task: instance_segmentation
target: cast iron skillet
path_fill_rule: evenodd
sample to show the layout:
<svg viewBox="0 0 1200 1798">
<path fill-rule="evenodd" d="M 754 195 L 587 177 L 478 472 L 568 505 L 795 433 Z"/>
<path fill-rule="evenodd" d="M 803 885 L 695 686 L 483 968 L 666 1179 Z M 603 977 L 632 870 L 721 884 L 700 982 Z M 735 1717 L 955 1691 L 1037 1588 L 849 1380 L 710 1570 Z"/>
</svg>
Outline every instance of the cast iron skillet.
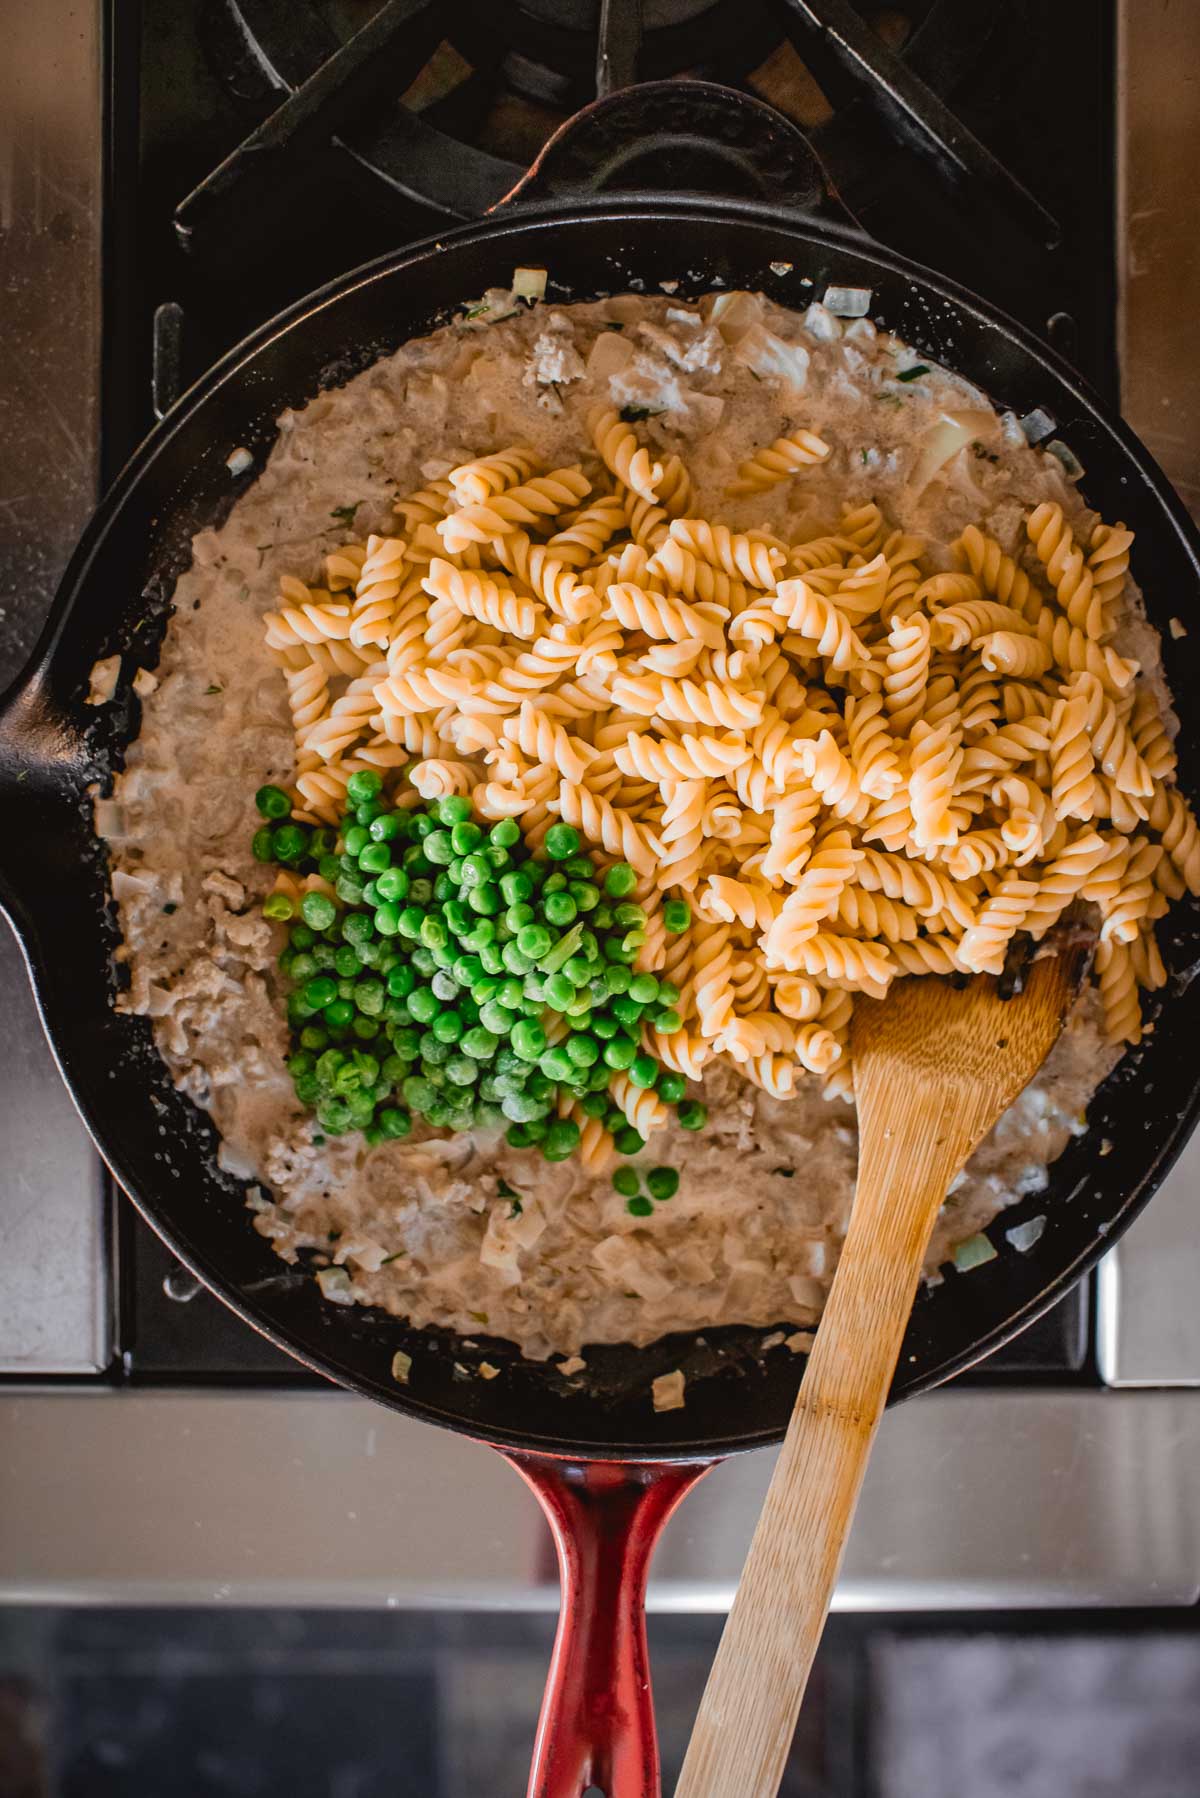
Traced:
<svg viewBox="0 0 1200 1798">
<path fill-rule="evenodd" d="M 488 1341 L 472 1352 L 444 1333 L 413 1330 L 385 1315 L 323 1303 L 311 1278 L 286 1271 L 252 1227 L 239 1184 L 216 1169 L 212 1126 L 171 1084 L 153 1051 L 148 1024 L 113 1011 L 115 926 L 87 797 L 138 728 L 132 673 L 155 662 L 172 589 L 196 529 L 219 519 L 264 464 L 280 411 L 350 377 L 527 263 L 550 269 L 549 299 L 575 300 L 677 280 L 684 295 L 722 286 L 756 289 L 799 309 L 831 283 L 873 288 L 872 315 L 1021 413 L 1043 406 L 1082 462 L 1090 503 L 1137 530 L 1134 569 L 1160 631 L 1169 684 L 1186 703 L 1179 747 L 1183 790 L 1197 793 L 1196 633 L 1176 641 L 1166 627 L 1173 614 L 1193 622 L 1200 552 L 1182 508 L 1146 451 L 1055 355 L 971 295 L 844 230 L 745 202 L 618 199 L 508 212 L 356 270 L 267 324 L 216 366 L 155 429 L 101 504 L 71 562 L 34 661 L 0 708 L 0 898 L 23 943 L 49 1038 L 77 1105 L 116 1178 L 179 1258 L 252 1325 L 321 1374 L 398 1410 L 481 1438 L 511 1454 L 548 1504 L 564 1569 L 564 1615 L 531 1792 L 573 1798 L 592 1780 L 621 1798 L 658 1790 L 639 1606 L 653 1536 L 686 1486 L 715 1458 L 775 1441 L 784 1433 L 801 1370 L 793 1356 L 755 1352 L 762 1332 L 710 1331 L 641 1349 L 591 1351 L 587 1379 L 573 1383 Z M 1172 976 L 1151 1035 L 1115 1072 L 1091 1106 L 1088 1128 L 1053 1168 L 1050 1186 L 995 1228 L 999 1259 L 918 1299 L 892 1396 L 925 1390 L 985 1355 L 1047 1308 L 1112 1242 L 1160 1182 L 1197 1115 L 1200 991 L 1188 979 L 1200 952 L 1200 909 L 1188 903 L 1174 909 L 1163 950 Z M 99 711 L 83 706 L 91 664 L 116 650 L 125 652 L 116 702 Z M 657 1415 L 647 1398 L 650 1378 L 677 1366 L 689 1375 L 685 1408 Z M 1035 1213 L 1047 1217 L 1042 1239 L 1023 1256 L 1005 1245 L 1002 1230 Z M 254 469 L 234 481 L 225 462 L 237 445 L 253 451 Z M 489 1383 L 455 1371 L 485 1356 L 503 1368 Z M 390 1374 L 398 1348 L 414 1359 L 407 1386 Z"/>
</svg>

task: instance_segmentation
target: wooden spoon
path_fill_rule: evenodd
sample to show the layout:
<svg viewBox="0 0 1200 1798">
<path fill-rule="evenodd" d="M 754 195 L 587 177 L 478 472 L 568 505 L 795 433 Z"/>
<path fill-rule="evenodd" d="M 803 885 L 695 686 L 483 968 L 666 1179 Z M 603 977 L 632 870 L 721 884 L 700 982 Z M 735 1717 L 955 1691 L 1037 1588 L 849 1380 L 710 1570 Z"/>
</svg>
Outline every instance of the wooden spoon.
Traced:
<svg viewBox="0 0 1200 1798">
<path fill-rule="evenodd" d="M 996 978 L 979 976 L 962 989 L 932 978 L 899 980 L 883 1002 L 858 1001 L 851 1032 L 860 1139 L 857 1187 L 847 1237 L 793 1414 L 704 1694 L 675 1798 L 775 1798 L 811 1666 L 820 1638 L 877 1426 L 884 1409 L 935 1219 L 951 1182 L 978 1144 L 1039 1068 L 1058 1037 L 1086 972 L 1091 946 L 1089 934 L 1066 928 L 1033 965 L 1020 995 L 1002 999 Z"/>
</svg>

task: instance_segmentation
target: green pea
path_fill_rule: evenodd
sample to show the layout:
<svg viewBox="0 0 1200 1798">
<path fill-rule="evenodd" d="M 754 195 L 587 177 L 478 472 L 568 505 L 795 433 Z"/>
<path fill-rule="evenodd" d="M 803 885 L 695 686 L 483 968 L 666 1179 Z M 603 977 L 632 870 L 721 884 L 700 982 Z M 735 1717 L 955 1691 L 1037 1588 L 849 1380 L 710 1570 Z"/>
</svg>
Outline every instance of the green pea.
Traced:
<svg viewBox="0 0 1200 1798">
<path fill-rule="evenodd" d="M 662 909 L 662 916 L 665 929 L 671 934 L 678 934 L 688 929 L 691 922 L 691 909 L 688 901 L 673 897 L 665 902 Z"/>
<path fill-rule="evenodd" d="M 625 1122 L 614 1131 L 614 1144 L 620 1155 L 631 1156 L 637 1154 L 645 1147 L 645 1140 L 638 1131 Z"/>
<path fill-rule="evenodd" d="M 378 892 L 384 901 L 391 902 L 401 901 L 407 898 L 410 888 L 410 878 L 402 868 L 389 867 L 380 873 L 377 883 Z"/>
<path fill-rule="evenodd" d="M 500 1038 L 507 1037 L 516 1020 L 514 1013 L 497 999 L 487 1000 L 480 1008 L 479 1021 L 484 1027 Z"/>
<path fill-rule="evenodd" d="M 590 914 L 598 908 L 600 901 L 599 888 L 591 881 L 571 880 L 568 891 L 579 913 Z"/>
<path fill-rule="evenodd" d="M 678 1106 L 676 1115 L 679 1123 L 685 1129 L 697 1131 L 704 1127 L 708 1117 L 707 1107 L 701 1102 L 696 1100 L 690 1100 Z"/>
<path fill-rule="evenodd" d="M 604 1062 L 611 1068 L 617 1070 L 626 1070 L 631 1069 L 638 1054 L 637 1045 L 633 1039 L 624 1035 L 619 1035 L 606 1042 L 602 1054 Z"/>
<path fill-rule="evenodd" d="M 506 849 L 514 847 L 520 840 L 521 834 L 519 825 L 515 819 L 503 819 L 496 822 L 491 828 L 488 834 L 488 840 L 493 846 Z"/>
<path fill-rule="evenodd" d="M 569 1080 L 573 1073 L 573 1066 L 563 1045 L 556 1045 L 547 1049 L 540 1059 L 539 1066 L 545 1077 L 555 1082 Z"/>
<path fill-rule="evenodd" d="M 537 914 L 532 906 L 522 900 L 509 905 L 503 916 L 503 924 L 515 935 L 524 929 L 535 924 Z M 546 948 L 549 948 L 551 939 L 547 931 L 545 937 Z M 545 953 L 545 949 L 538 952 Z"/>
<path fill-rule="evenodd" d="M 252 854 L 258 862 L 270 862 L 273 858 L 273 850 L 272 833 L 269 826 L 264 826 L 254 833 L 251 843 Z"/>
<path fill-rule="evenodd" d="M 576 1068 L 591 1068 L 600 1058 L 600 1046 L 591 1036 L 581 1033 L 577 1033 L 568 1038 L 565 1045 L 568 1056 Z"/>
<path fill-rule="evenodd" d="M 384 1107 L 378 1113 L 378 1125 L 385 1138 L 399 1139 L 409 1135 L 412 1128 L 412 1120 L 409 1111 L 396 1107 Z"/>
<path fill-rule="evenodd" d="M 557 972 L 546 978 L 545 985 L 545 1002 L 558 1011 L 565 1011 L 568 1005 L 574 1001 L 577 991 L 575 984 L 564 972 Z"/>
<path fill-rule="evenodd" d="M 546 854 L 555 860 L 565 860 L 575 855 L 580 847 L 581 839 L 577 830 L 569 824 L 557 823 L 547 831 L 544 844 Z"/>
<path fill-rule="evenodd" d="M 524 954 L 517 941 L 511 941 L 504 944 L 500 953 L 502 966 L 515 976 L 522 976 L 530 972 L 534 965 L 532 958 Z"/>
<path fill-rule="evenodd" d="M 418 1023 L 430 1023 L 437 1014 L 440 1008 L 436 997 L 428 987 L 418 987 L 408 995 L 406 1002 L 410 1016 Z"/>
<path fill-rule="evenodd" d="M 655 1029 L 661 1034 L 668 1035 L 677 1033 L 682 1027 L 683 1020 L 679 1012 L 673 1008 L 665 1007 L 653 1014 L 651 1020 Z"/>
<path fill-rule="evenodd" d="M 506 904 L 511 907 L 526 902 L 534 891 L 534 884 L 528 873 L 521 869 L 515 869 L 502 875 L 499 882 L 500 889 Z"/>
<path fill-rule="evenodd" d="M 562 970 L 577 988 L 586 986 L 591 977 L 591 964 L 585 956 L 571 956 Z"/>
<path fill-rule="evenodd" d="M 468 818 L 456 822 L 451 828 L 451 842 L 456 855 L 465 856 L 477 847 L 484 839 L 484 832 L 479 826 Z"/>
<path fill-rule="evenodd" d="M 346 830 L 343 838 L 345 855 L 356 862 L 359 855 L 368 845 L 371 841 L 369 831 L 365 828 L 354 824 Z"/>
<path fill-rule="evenodd" d="M 576 919 L 578 908 L 574 899 L 568 891 L 550 893 L 545 899 L 543 909 L 547 921 L 557 927 L 565 927 L 571 925 Z"/>
<path fill-rule="evenodd" d="M 612 1012 L 626 1028 L 632 1031 L 639 1027 L 642 1009 L 630 991 L 628 994 L 614 996 L 610 1003 L 610 1008 Z"/>
<path fill-rule="evenodd" d="M 675 1105 L 686 1096 L 687 1084 L 684 1076 L 674 1071 L 664 1070 L 658 1077 L 657 1092 L 664 1103 Z"/>
<path fill-rule="evenodd" d="M 503 974 L 505 970 L 505 965 L 501 949 L 495 942 L 487 942 L 480 948 L 479 955 L 486 976 L 494 977 Z"/>
<path fill-rule="evenodd" d="M 531 1146 L 533 1140 L 529 1133 L 528 1124 L 512 1124 L 505 1133 L 505 1139 L 508 1145 L 514 1148 L 523 1148 Z"/>
<path fill-rule="evenodd" d="M 355 1017 L 355 1008 L 352 1000 L 338 996 L 330 1001 L 324 1008 L 323 1014 L 328 1024 L 332 1027 L 338 1028 L 352 1025 Z"/>
<path fill-rule="evenodd" d="M 353 947 L 344 943 L 335 950 L 334 969 L 341 979 L 353 979 L 361 970 L 362 964 Z"/>
<path fill-rule="evenodd" d="M 305 855 L 308 845 L 308 838 L 306 830 L 298 824 L 285 824 L 276 828 L 272 834 L 272 844 L 274 859 L 281 862 L 294 862 L 299 860 Z"/>
<path fill-rule="evenodd" d="M 489 1060 L 495 1053 L 499 1045 L 499 1036 L 480 1024 L 467 1031 L 461 1039 L 462 1052 L 476 1060 Z"/>
<path fill-rule="evenodd" d="M 533 1019 L 521 1019 L 513 1028 L 511 1034 L 511 1046 L 515 1054 L 526 1062 L 537 1062 L 546 1049 L 546 1033 L 541 1024 Z"/>
<path fill-rule="evenodd" d="M 653 1057 L 646 1055 L 638 1055 L 629 1068 L 629 1077 L 632 1084 L 643 1089 L 654 1088 L 660 1067 Z"/>
<path fill-rule="evenodd" d="M 263 916 L 273 921 L 288 921 L 294 916 L 295 908 L 293 899 L 285 892 L 277 892 L 267 895 L 263 902 L 262 909 Z"/>
<path fill-rule="evenodd" d="M 348 779 L 346 791 L 348 799 L 355 805 L 366 803 L 376 798 L 382 788 L 382 777 L 375 769 L 356 770 Z"/>
<path fill-rule="evenodd" d="M 259 788 L 255 795 L 255 804 L 261 816 L 269 820 L 284 818 L 291 812 L 292 800 L 286 792 L 277 786 L 269 784 Z"/>
<path fill-rule="evenodd" d="M 633 928 L 640 928 L 645 925 L 646 917 L 643 908 L 639 905 L 626 902 L 617 905 L 614 910 L 614 924 L 623 931 Z"/>
<path fill-rule="evenodd" d="M 391 842 L 403 838 L 406 830 L 406 820 L 403 813 L 394 812 L 377 815 L 368 826 L 370 837 L 377 842 Z"/>
<path fill-rule="evenodd" d="M 317 1025 L 308 1025 L 301 1030 L 299 1039 L 302 1047 L 309 1052 L 317 1052 L 322 1050 L 327 1046 L 328 1038 L 326 1030 Z"/>
<path fill-rule="evenodd" d="M 383 902 L 378 905 L 373 914 L 374 926 L 382 938 L 390 938 L 400 933 L 402 912 L 399 905 L 391 902 Z"/>
<path fill-rule="evenodd" d="M 639 1195 L 627 1198 L 625 1209 L 631 1215 L 637 1217 L 646 1217 L 652 1214 L 653 1210 L 652 1201 L 644 1196 Z"/>
<path fill-rule="evenodd" d="M 640 1184 L 639 1176 L 635 1168 L 624 1166 L 615 1170 L 612 1177 L 612 1185 L 619 1194 L 625 1197 L 631 1197 L 639 1192 Z"/>
<path fill-rule="evenodd" d="M 343 873 L 338 878 L 335 884 L 335 890 L 337 895 L 345 904 L 355 906 L 361 904 L 364 898 L 365 884 L 357 877 Z"/>
<path fill-rule="evenodd" d="M 438 1041 L 444 1044 L 452 1044 L 457 1042 L 463 1034 L 463 1021 L 456 1011 L 450 1010 L 442 1013 L 432 1021 L 431 1028 Z"/>
<path fill-rule="evenodd" d="M 650 1170 L 646 1178 L 647 1187 L 653 1199 L 660 1202 L 665 1202 L 674 1196 L 678 1190 L 680 1182 L 679 1173 L 673 1167 L 657 1166 Z"/>
<path fill-rule="evenodd" d="M 565 1160 L 578 1149 L 580 1138 L 579 1126 L 571 1119 L 556 1118 L 550 1122 L 542 1141 L 542 1152 L 545 1159 L 552 1161 Z"/>
<path fill-rule="evenodd" d="M 378 798 L 358 804 L 354 809 L 355 820 L 360 826 L 368 827 L 385 809 L 383 802 Z"/>
<path fill-rule="evenodd" d="M 502 908 L 501 897 L 495 885 L 490 883 L 467 889 L 467 903 L 473 912 L 481 916 L 494 917 Z"/>
<path fill-rule="evenodd" d="M 603 890 L 607 897 L 614 900 L 624 899 L 635 890 L 637 883 L 636 873 L 628 863 L 616 862 L 604 875 Z"/>
<path fill-rule="evenodd" d="M 368 978 L 357 981 L 354 988 L 354 1000 L 360 1012 L 367 1016 L 376 1017 L 382 1013 L 385 997 L 385 988 L 383 982 L 377 979 Z"/>
<path fill-rule="evenodd" d="M 628 997 L 643 1007 L 652 1003 L 659 997 L 659 982 L 653 974 L 641 973 L 634 976 L 630 983 Z"/>
<path fill-rule="evenodd" d="M 605 1041 L 609 1041 L 617 1035 L 620 1029 L 619 1021 L 609 1012 L 594 1012 L 589 1026 L 593 1034 Z"/>
<path fill-rule="evenodd" d="M 546 895 L 567 890 L 567 876 L 560 870 L 554 870 L 544 877 L 542 885 L 542 893 Z"/>
<path fill-rule="evenodd" d="M 446 826 L 453 826 L 469 819 L 471 810 L 470 801 L 463 795 L 449 795 L 437 801 L 437 812 L 440 822 Z"/>
<path fill-rule="evenodd" d="M 360 869 L 373 875 L 380 875 L 391 868 L 391 851 L 386 843 L 378 842 L 370 842 L 359 852 L 358 861 Z"/>
<path fill-rule="evenodd" d="M 307 1004 L 314 1010 L 321 1009 L 337 997 L 337 982 L 329 975 L 318 975 L 308 981 L 303 989 L 303 996 Z"/>
</svg>

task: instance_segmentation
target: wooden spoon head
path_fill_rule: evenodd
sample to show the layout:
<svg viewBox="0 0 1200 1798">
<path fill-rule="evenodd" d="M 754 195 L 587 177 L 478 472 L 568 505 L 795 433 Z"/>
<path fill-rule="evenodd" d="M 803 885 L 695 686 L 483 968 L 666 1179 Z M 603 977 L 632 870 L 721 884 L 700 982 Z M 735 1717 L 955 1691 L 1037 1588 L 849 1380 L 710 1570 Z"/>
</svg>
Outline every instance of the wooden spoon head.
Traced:
<svg viewBox="0 0 1200 1798">
<path fill-rule="evenodd" d="M 969 1107 L 981 1136 L 1032 1079 L 1052 1049 L 1087 976 L 1095 940 L 1091 932 L 1069 923 L 1047 937 L 1025 975 L 1021 989 L 1009 996 L 1008 977 L 976 976 L 960 988 L 941 978 L 904 978 L 896 981 L 883 1001 L 857 1001 L 849 1030 L 860 1114 L 913 1083 L 944 1089 L 947 1103 Z"/>
</svg>

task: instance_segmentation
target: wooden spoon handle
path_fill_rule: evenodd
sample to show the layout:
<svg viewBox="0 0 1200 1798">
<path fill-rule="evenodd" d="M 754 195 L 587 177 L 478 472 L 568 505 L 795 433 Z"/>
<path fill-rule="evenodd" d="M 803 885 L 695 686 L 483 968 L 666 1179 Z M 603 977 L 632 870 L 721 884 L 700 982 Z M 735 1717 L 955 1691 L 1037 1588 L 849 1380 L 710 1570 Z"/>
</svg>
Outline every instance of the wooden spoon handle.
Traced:
<svg viewBox="0 0 1200 1798">
<path fill-rule="evenodd" d="M 864 1131 L 855 1201 L 842 1258 L 702 1702 L 674 1798 L 775 1798 L 808 1677 L 830 1603 L 877 1425 L 884 1409 L 934 1220 L 949 1184 L 972 1146 L 969 1120 L 956 1120 L 946 1093 L 934 1085 L 886 1130 Z"/>
</svg>

